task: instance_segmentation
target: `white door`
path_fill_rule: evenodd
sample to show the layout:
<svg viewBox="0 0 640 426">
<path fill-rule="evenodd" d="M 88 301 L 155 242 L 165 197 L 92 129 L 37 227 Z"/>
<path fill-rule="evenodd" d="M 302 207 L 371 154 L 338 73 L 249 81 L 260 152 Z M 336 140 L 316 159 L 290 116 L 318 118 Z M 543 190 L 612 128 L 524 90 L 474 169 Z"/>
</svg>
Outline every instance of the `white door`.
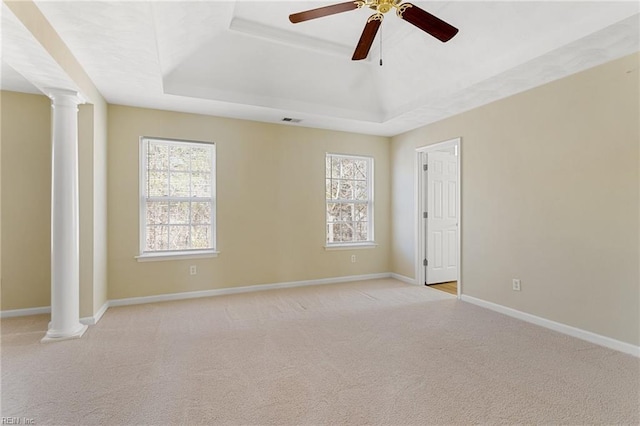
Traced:
<svg viewBox="0 0 640 426">
<path fill-rule="evenodd" d="M 458 226 L 457 207 L 458 176 L 456 156 L 452 153 L 446 152 L 428 152 L 427 157 L 427 178 L 426 193 L 427 205 L 426 218 L 427 228 L 426 266 L 427 284 L 432 284 L 453 281 L 457 280 Z"/>
</svg>

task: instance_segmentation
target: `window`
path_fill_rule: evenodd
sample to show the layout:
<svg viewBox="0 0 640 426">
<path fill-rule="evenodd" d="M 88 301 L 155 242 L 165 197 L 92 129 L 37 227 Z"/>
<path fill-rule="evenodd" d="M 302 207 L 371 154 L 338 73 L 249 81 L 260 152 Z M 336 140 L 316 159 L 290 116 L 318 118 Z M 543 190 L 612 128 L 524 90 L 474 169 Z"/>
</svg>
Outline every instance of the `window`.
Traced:
<svg viewBox="0 0 640 426">
<path fill-rule="evenodd" d="M 327 153 L 326 158 L 326 240 L 327 246 L 349 245 L 373 243 L 373 158 L 366 157 L 332 154 Z"/>
<path fill-rule="evenodd" d="M 211 143 L 159 139 L 154 138 L 141 138 L 140 167 L 141 172 L 140 187 L 140 213 L 141 235 L 140 247 L 141 257 L 148 255 L 195 254 L 215 251 L 215 145 Z"/>
</svg>

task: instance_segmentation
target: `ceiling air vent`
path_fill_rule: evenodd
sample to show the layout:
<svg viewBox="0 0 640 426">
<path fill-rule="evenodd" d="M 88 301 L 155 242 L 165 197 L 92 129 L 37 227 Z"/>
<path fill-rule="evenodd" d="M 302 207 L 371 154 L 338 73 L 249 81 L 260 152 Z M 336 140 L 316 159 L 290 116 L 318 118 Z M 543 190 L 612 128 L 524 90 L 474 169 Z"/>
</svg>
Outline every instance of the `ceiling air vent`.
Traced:
<svg viewBox="0 0 640 426">
<path fill-rule="evenodd" d="M 281 121 L 285 122 L 294 123 L 299 123 L 303 120 L 300 119 L 287 117 L 284 117 Z"/>
</svg>

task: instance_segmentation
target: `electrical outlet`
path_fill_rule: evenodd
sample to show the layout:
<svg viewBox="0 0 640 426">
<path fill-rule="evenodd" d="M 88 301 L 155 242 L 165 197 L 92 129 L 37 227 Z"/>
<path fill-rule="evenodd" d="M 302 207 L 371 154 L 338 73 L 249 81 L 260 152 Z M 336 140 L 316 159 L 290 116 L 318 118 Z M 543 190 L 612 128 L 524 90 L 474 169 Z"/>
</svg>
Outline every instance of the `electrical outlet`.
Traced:
<svg viewBox="0 0 640 426">
<path fill-rule="evenodd" d="M 356 263 L 356 255 L 352 255 L 351 258 L 351 263 Z"/>
<path fill-rule="evenodd" d="M 512 289 L 515 291 L 521 291 L 521 280 L 519 279 L 513 279 L 512 282 Z"/>
<path fill-rule="evenodd" d="M 191 265 L 189 271 L 191 276 L 192 275 L 196 275 L 197 273 L 197 269 L 196 265 Z"/>
</svg>

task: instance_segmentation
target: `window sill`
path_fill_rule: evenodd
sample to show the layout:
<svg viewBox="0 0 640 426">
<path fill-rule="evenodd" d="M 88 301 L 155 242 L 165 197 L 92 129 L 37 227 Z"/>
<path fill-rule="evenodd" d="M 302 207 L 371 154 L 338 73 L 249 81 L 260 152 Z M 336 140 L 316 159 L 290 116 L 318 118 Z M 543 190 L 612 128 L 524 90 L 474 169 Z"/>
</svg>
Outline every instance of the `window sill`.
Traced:
<svg viewBox="0 0 640 426">
<path fill-rule="evenodd" d="M 324 245 L 324 249 L 328 251 L 337 250 L 341 250 L 364 249 L 369 249 L 376 248 L 379 244 L 372 242 L 367 242 L 365 243 L 342 244 L 338 244 Z"/>
<path fill-rule="evenodd" d="M 188 252 L 190 251 L 176 252 L 146 253 L 135 257 L 138 262 L 166 261 L 173 260 L 182 260 L 206 258 L 213 258 L 218 257 L 219 252 L 212 250 L 206 250 L 208 251 Z"/>
</svg>

